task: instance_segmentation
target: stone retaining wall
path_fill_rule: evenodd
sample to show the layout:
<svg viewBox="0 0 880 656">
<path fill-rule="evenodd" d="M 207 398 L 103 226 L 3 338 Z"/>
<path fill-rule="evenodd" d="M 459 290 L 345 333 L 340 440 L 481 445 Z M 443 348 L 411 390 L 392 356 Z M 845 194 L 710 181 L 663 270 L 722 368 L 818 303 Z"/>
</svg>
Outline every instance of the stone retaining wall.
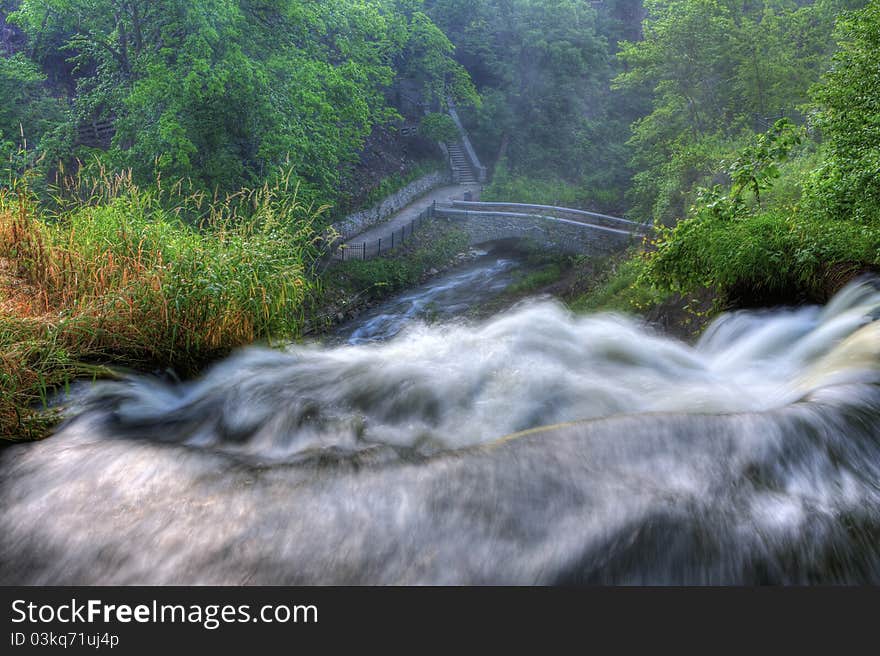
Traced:
<svg viewBox="0 0 880 656">
<path fill-rule="evenodd" d="M 436 188 L 451 183 L 450 173 L 447 169 L 428 174 L 410 183 L 403 188 L 387 197 L 379 204 L 371 208 L 353 213 L 334 223 L 332 227 L 341 235 L 341 239 L 345 240 L 364 231 L 388 218 L 420 197 Z"/>
</svg>

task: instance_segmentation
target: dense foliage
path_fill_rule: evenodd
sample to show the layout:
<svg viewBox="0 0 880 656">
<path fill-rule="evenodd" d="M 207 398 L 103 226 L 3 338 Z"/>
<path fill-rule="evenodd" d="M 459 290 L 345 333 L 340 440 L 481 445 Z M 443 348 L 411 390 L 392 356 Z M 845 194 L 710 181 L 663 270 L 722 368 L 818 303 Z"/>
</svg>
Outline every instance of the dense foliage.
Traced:
<svg viewBox="0 0 880 656">
<path fill-rule="evenodd" d="M 418 92 L 420 102 L 435 104 L 449 96 L 469 102 L 476 98 L 466 72 L 451 59 L 452 44 L 422 11 L 418 0 L 329 1 L 197 0 L 21 0 L 8 19 L 27 35 L 27 53 L 5 61 L 0 73 L 0 85 L 37 80 L 41 67 L 67 101 L 67 114 L 46 126 L 46 115 L 27 97 L 16 105 L 27 137 L 42 146 L 48 163 L 85 156 L 88 146 L 96 147 L 102 164 L 117 169 L 130 168 L 141 185 L 161 178 L 194 180 L 204 190 L 230 192 L 242 185 L 254 185 L 290 169 L 325 202 L 334 199 L 342 171 L 353 162 L 371 130 L 397 115 L 388 100 L 390 87 L 406 83 Z M 109 123 L 112 129 L 102 134 L 89 128 Z M 0 129 L 7 133 L 10 121 L 0 114 Z"/>
<path fill-rule="evenodd" d="M 839 23 L 837 34 L 841 46 L 831 68 L 814 92 L 819 109 L 816 123 L 827 139 L 824 165 L 816 171 L 810 183 L 810 202 L 815 210 L 830 218 L 848 218 L 871 223 L 880 222 L 880 3 L 874 1 L 861 11 L 846 15 Z"/>
<path fill-rule="evenodd" d="M 880 4 L 876 0 L 863 9 L 846 14 L 836 32 L 840 47 L 832 68 L 813 92 L 815 125 L 821 127 L 823 140 L 818 149 L 796 150 L 799 137 L 790 125 L 779 124 L 765 135 L 760 135 L 727 167 L 732 189 L 701 189 L 687 219 L 660 234 L 656 250 L 648 256 L 648 281 L 686 293 L 707 286 L 720 291 L 721 299 L 742 302 L 790 302 L 806 299 L 820 302 L 853 275 L 880 267 L 880 79 Z M 787 172 L 801 191 L 800 196 L 774 195 L 773 182 Z M 794 148 L 797 157 L 787 159 Z"/>
<path fill-rule="evenodd" d="M 634 216 L 671 223 L 684 216 L 697 185 L 706 183 L 723 168 L 721 161 L 734 155 L 757 132 L 762 132 L 783 116 L 801 122 L 803 106 L 809 99 L 809 89 L 829 66 L 834 44 L 832 33 L 835 17 L 845 4 L 843 0 L 818 0 L 806 4 L 787 0 L 761 0 L 747 4 L 725 0 L 645 0 L 644 39 L 623 44 L 620 55 L 627 68 L 616 80 L 616 86 L 632 92 L 639 89 L 651 95 L 652 110 L 634 124 L 630 142 L 636 174 L 630 196 Z"/>
<path fill-rule="evenodd" d="M 28 149 L 27 138 L 24 126 L 28 126 L 28 133 L 45 135 L 63 118 L 63 105 L 47 93 L 44 86 L 45 77 L 34 63 L 22 55 L 18 54 L 7 58 L 0 57 L 0 96 L 3 100 L 0 104 L 0 156 L 7 161 L 12 157 L 11 165 L 15 167 L 23 165 L 25 161 L 15 161 L 25 156 Z"/>
<path fill-rule="evenodd" d="M 610 95 L 610 81 L 620 68 L 614 55 L 619 40 L 638 32 L 639 2 L 632 0 L 609 0 L 601 4 L 577 0 L 436 0 L 425 3 L 432 17 L 456 45 L 456 58 L 468 69 L 484 99 L 477 110 L 463 112 L 479 152 L 490 166 L 500 165 L 505 177 L 487 190 L 487 198 L 521 201 L 548 200 L 548 196 L 564 196 L 579 205 L 622 210 L 623 195 L 629 180 L 625 142 L 629 123 L 638 116 L 643 99 L 625 94 Z"/>
</svg>

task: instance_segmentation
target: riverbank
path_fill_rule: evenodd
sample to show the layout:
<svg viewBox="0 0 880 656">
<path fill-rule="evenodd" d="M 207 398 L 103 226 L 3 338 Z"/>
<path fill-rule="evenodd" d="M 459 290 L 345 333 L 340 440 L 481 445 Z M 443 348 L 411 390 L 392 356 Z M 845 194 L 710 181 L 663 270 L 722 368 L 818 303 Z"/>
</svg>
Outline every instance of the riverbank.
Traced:
<svg viewBox="0 0 880 656">
<path fill-rule="evenodd" d="M 611 312 L 640 317 L 649 325 L 663 333 L 690 342 L 694 341 L 704 329 L 723 309 L 715 303 L 715 296 L 708 288 L 687 298 L 653 288 L 640 279 L 639 248 L 600 257 L 571 256 L 548 252 L 524 242 L 511 246 L 526 263 L 512 285 L 502 293 L 471 313 L 473 319 L 484 319 L 501 312 L 529 298 L 553 297 L 578 314 Z"/>
<path fill-rule="evenodd" d="M 136 187 L 125 173 L 83 189 L 85 200 L 60 208 L 48 206 L 24 188 L 0 194 L 0 436 L 15 441 L 45 437 L 57 418 L 44 410 L 51 395 L 77 378 L 107 375 L 109 366 L 145 371 L 172 368 L 182 376 L 192 375 L 236 348 L 259 341 L 288 340 L 301 333 L 306 305 L 314 286 L 305 266 L 314 256 L 312 225 L 317 216 L 313 209 L 297 203 L 295 191 L 283 185 L 252 190 L 212 203 L 180 191 L 146 191 Z"/>
<path fill-rule="evenodd" d="M 388 255 L 379 258 L 332 263 L 320 274 L 312 315 L 304 334 L 310 337 L 317 337 L 332 330 L 337 325 L 354 319 L 396 293 L 424 282 L 453 268 L 471 261 L 477 255 L 469 248 L 466 234 L 459 230 L 451 229 L 443 224 L 429 221 L 404 244 Z"/>
<path fill-rule="evenodd" d="M 57 409 L 48 409 L 50 398 L 76 380 L 115 377 L 116 371 L 167 372 L 184 379 L 196 376 L 235 349 L 257 343 L 288 343 L 304 336 L 319 337 L 390 296 L 473 259 L 465 234 L 439 224 L 428 224 L 389 257 L 363 262 L 337 263 L 316 278 L 305 270 L 317 254 L 310 251 L 312 209 L 299 206 L 294 198 L 268 189 L 249 196 L 248 202 L 254 204 L 247 219 L 236 215 L 237 207 L 222 205 L 212 209 L 198 232 L 166 212 L 151 195 L 123 183 L 102 202 L 70 208 L 61 221 L 46 216 L 38 201 L 25 194 L 0 200 L 0 440 L 37 440 L 49 434 L 60 417 Z"/>
</svg>

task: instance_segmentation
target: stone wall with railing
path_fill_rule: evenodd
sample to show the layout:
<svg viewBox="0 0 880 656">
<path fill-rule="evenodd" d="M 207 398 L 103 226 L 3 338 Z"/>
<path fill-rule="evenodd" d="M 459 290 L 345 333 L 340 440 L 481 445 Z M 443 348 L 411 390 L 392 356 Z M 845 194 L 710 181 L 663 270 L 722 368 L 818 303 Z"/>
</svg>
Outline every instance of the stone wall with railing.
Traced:
<svg viewBox="0 0 880 656">
<path fill-rule="evenodd" d="M 602 255 L 619 251 L 642 241 L 646 233 L 641 229 L 620 229 L 550 216 L 522 213 L 490 211 L 472 211 L 448 205 L 436 205 L 433 219 L 447 221 L 467 233 L 471 244 L 507 239 L 529 239 L 544 247 L 561 252 L 591 255 Z"/>
<path fill-rule="evenodd" d="M 341 240 L 346 240 L 387 219 L 423 195 L 435 189 L 451 182 L 451 176 L 449 171 L 444 169 L 426 175 L 410 183 L 398 191 L 388 196 L 380 203 L 370 208 L 353 213 L 334 223 L 332 227 L 340 236 Z"/>
</svg>

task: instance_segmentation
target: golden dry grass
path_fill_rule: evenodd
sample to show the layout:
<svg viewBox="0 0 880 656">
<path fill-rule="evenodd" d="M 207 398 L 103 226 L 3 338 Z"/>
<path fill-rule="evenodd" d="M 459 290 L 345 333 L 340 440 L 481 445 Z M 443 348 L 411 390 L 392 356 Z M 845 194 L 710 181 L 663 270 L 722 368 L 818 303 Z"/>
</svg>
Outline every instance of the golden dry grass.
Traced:
<svg viewBox="0 0 880 656">
<path fill-rule="evenodd" d="M 171 194 L 142 192 L 124 174 L 91 191 L 86 200 L 69 201 L 51 215 L 27 192 L 0 191 L 0 437 L 30 438 L 44 433 L 46 424 L 40 411 L 51 391 L 72 378 L 93 370 L 92 363 L 116 363 L 131 366 L 173 366 L 187 374 L 229 350 L 262 339 L 294 337 L 302 323 L 305 301 L 313 287 L 305 272 L 313 249 L 311 223 L 316 213 L 299 206 L 286 189 L 271 188 L 243 192 L 208 207 L 200 230 L 180 220 L 179 211 L 184 204 L 197 205 L 203 200 L 188 198 L 168 210 Z"/>
</svg>

